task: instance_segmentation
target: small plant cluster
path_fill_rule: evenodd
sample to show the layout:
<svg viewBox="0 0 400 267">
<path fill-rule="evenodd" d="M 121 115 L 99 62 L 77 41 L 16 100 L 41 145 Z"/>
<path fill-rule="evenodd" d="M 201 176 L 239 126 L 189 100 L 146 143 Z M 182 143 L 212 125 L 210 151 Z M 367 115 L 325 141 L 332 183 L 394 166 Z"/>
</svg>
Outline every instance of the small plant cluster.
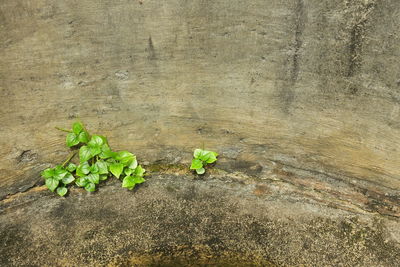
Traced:
<svg viewBox="0 0 400 267">
<path fill-rule="evenodd" d="M 106 137 L 99 135 L 90 135 L 81 122 L 75 122 L 72 126 L 72 130 L 57 128 L 68 133 L 66 139 L 66 145 L 73 149 L 79 149 L 79 164 L 77 165 L 69 161 L 76 155 L 75 151 L 62 165 L 58 165 L 53 168 L 48 168 L 41 173 L 46 185 L 52 192 L 56 191 L 58 195 L 63 196 L 68 192 L 68 188 L 74 181 L 76 185 L 83 188 L 89 192 L 95 191 L 98 184 L 114 175 L 118 179 L 122 179 L 122 187 L 132 190 L 136 184 L 140 184 L 145 181 L 144 176 L 145 170 L 138 163 L 135 155 L 127 151 L 122 151 L 116 152 L 111 150 Z"/>
<path fill-rule="evenodd" d="M 201 149 L 196 149 L 194 152 L 194 157 L 191 164 L 190 168 L 191 170 L 195 170 L 197 174 L 201 174 L 200 175 L 205 173 L 205 169 L 204 167 L 208 164 L 210 164 L 216 162 L 217 160 L 218 153 Z"/>
</svg>

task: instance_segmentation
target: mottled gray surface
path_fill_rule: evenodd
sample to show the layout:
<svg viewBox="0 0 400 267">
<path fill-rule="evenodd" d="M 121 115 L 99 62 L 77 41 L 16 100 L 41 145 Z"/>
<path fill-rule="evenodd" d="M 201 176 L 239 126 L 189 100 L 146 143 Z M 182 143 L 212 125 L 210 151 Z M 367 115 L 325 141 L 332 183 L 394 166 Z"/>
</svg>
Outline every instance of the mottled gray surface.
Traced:
<svg viewBox="0 0 400 267">
<path fill-rule="evenodd" d="M 84 121 L 90 130 L 108 136 L 112 148 L 129 150 L 137 154 L 140 161 L 189 164 L 192 149 L 203 146 L 221 152 L 218 167 L 230 173 L 239 172 L 262 179 L 283 181 L 281 194 L 292 194 L 284 190 L 289 184 L 300 196 L 298 202 L 305 204 L 311 201 L 332 206 L 332 212 L 343 221 L 343 211 L 400 220 L 400 152 L 399 147 L 400 119 L 400 44 L 399 40 L 400 2 L 396 0 L 257 0 L 250 1 L 226 0 L 141 0 L 69 0 L 61 1 L 39 0 L 2 0 L 0 6 L 0 199 L 14 199 L 13 194 L 28 190 L 40 181 L 39 173 L 43 168 L 63 161 L 69 152 L 64 146 L 64 134 L 55 130 L 54 126 L 68 127 L 77 117 Z M 282 251 L 291 252 L 290 246 L 282 243 Z M 314 250 L 310 246 L 304 253 L 311 255 Z M 301 211 L 293 208 L 292 217 Z M 299 225 L 308 226 L 305 218 Z M 359 261 L 365 265 L 372 261 Z"/>
</svg>

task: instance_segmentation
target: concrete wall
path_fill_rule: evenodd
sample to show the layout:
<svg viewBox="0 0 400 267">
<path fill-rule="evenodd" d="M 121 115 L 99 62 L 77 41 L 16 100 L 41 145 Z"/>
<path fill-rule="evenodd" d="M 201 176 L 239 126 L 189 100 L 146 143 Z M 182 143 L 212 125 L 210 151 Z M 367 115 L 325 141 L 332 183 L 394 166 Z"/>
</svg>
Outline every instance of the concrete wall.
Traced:
<svg viewBox="0 0 400 267">
<path fill-rule="evenodd" d="M 78 265 L 95 266 L 111 264 L 113 258 L 165 252 L 167 257 L 183 255 L 179 248 L 189 247 L 189 255 L 196 255 L 196 245 L 205 249 L 206 258 L 230 251 L 257 256 L 282 266 L 397 266 L 400 258 L 400 83 L 400 2 L 396 0 L 140 0 L 1 0 L 0 8 L 0 242 L 1 263 L 5 266 L 40 265 Z M 75 119 L 81 119 L 91 132 L 106 135 L 113 149 L 126 149 L 135 153 L 151 174 L 137 192 L 125 191 L 116 180 L 105 185 L 95 195 L 73 189 L 67 199 L 59 198 L 41 186 L 40 170 L 64 161 L 69 152 L 64 143 L 65 133 L 54 130 L 55 126 L 68 128 Z M 218 164 L 201 180 L 188 171 L 192 150 L 203 145 L 220 153 Z M 20 249 L 29 252 L 21 257 Z"/>
<path fill-rule="evenodd" d="M 61 161 L 67 153 L 63 146 L 63 134 L 54 130 L 54 126 L 68 126 L 76 118 L 80 118 L 91 131 L 106 134 L 115 149 L 130 149 L 143 159 L 151 162 L 162 158 L 166 150 L 187 151 L 202 145 L 222 152 L 222 156 L 255 162 L 265 167 L 269 159 L 296 167 L 330 174 L 336 177 L 345 176 L 363 184 L 373 185 L 390 191 L 400 189 L 399 131 L 400 127 L 400 65 L 397 61 L 400 51 L 398 28 L 400 24 L 400 3 L 396 0 L 317 0 L 197 1 L 174 0 L 167 1 L 145 0 L 85 1 L 6 0 L 0 2 L 0 112 L 1 116 L 0 143 L 1 194 L 5 194 L 36 179 L 44 165 Z M 183 162 L 191 160 L 181 156 Z"/>
</svg>

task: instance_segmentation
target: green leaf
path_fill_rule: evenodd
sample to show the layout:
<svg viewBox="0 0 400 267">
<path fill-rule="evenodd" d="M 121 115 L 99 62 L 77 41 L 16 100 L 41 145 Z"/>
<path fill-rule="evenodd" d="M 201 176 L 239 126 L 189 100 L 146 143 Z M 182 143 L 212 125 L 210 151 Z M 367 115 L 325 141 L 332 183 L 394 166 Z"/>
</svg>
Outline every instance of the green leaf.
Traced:
<svg viewBox="0 0 400 267">
<path fill-rule="evenodd" d="M 119 178 L 122 172 L 124 167 L 123 164 L 119 163 L 112 163 L 111 165 L 110 163 L 109 169 L 112 174 L 116 177 Z"/>
<path fill-rule="evenodd" d="M 57 179 L 49 178 L 47 179 L 46 179 L 45 183 L 49 190 L 53 192 L 54 192 L 54 191 L 57 187 L 59 185 L 59 181 Z"/>
<path fill-rule="evenodd" d="M 108 167 L 107 163 L 101 160 L 98 160 L 96 163 L 96 164 L 98 168 L 98 173 L 101 174 L 108 174 Z"/>
<path fill-rule="evenodd" d="M 207 161 L 209 158 L 211 154 L 211 153 L 208 152 L 210 151 L 206 151 L 204 150 L 198 158 L 199 159 L 205 162 L 207 162 Z"/>
<path fill-rule="evenodd" d="M 93 164 L 90 168 L 90 172 L 93 173 L 98 173 L 99 172 L 99 168 L 98 168 L 97 164 Z"/>
<path fill-rule="evenodd" d="M 56 167 L 53 178 L 59 181 L 60 180 L 62 180 L 68 173 L 68 171 L 67 171 L 61 167 L 61 168 Z"/>
<path fill-rule="evenodd" d="M 112 158 L 110 158 L 106 160 L 106 163 L 109 165 L 113 163 L 114 163 L 118 162 L 114 159 Z"/>
<path fill-rule="evenodd" d="M 99 176 L 99 180 L 102 181 L 107 180 L 108 179 L 108 175 L 104 174 L 102 174 Z"/>
<path fill-rule="evenodd" d="M 73 131 L 76 135 L 80 135 L 78 134 L 83 131 L 84 127 L 83 126 L 80 122 L 75 122 L 72 127 Z"/>
<path fill-rule="evenodd" d="M 134 177 L 130 176 L 125 176 L 123 180 L 122 187 L 127 188 L 130 190 L 132 190 L 134 188 L 135 184 Z"/>
<path fill-rule="evenodd" d="M 130 175 L 135 171 L 129 168 L 125 168 L 124 171 L 125 175 L 129 176 Z"/>
<path fill-rule="evenodd" d="M 200 169 L 196 169 L 197 174 L 199 174 L 200 175 L 205 173 L 205 169 L 203 168 L 198 168 Z"/>
<path fill-rule="evenodd" d="M 122 185 L 122 187 L 127 188 L 130 190 L 131 190 L 136 186 L 134 185 L 139 184 L 145 182 L 145 179 L 142 177 L 134 176 L 134 177 L 127 175 L 129 176 L 124 177 Z"/>
<path fill-rule="evenodd" d="M 99 174 L 94 174 L 93 173 L 89 174 L 86 178 L 89 182 L 96 184 L 100 183 L 99 182 Z"/>
<path fill-rule="evenodd" d="M 106 137 L 99 135 L 98 136 L 102 139 L 103 143 L 103 144 L 107 144 L 108 146 L 108 142 Z"/>
<path fill-rule="evenodd" d="M 145 174 L 145 169 L 140 166 L 142 165 L 139 165 L 135 170 L 135 176 L 143 176 L 144 172 Z"/>
<path fill-rule="evenodd" d="M 83 131 L 79 133 L 78 138 L 79 142 L 86 143 L 90 142 L 89 141 L 89 137 L 90 139 L 88 132 L 84 131 Z"/>
<path fill-rule="evenodd" d="M 103 151 L 101 149 L 104 143 L 103 138 L 97 135 L 94 135 L 88 143 L 88 145 L 91 155 L 94 156 L 99 154 Z"/>
<path fill-rule="evenodd" d="M 68 191 L 69 190 L 65 187 L 58 187 L 57 190 L 57 194 L 61 196 L 64 196 Z"/>
<path fill-rule="evenodd" d="M 106 144 L 104 144 L 103 146 L 102 144 L 101 151 L 102 151 L 99 155 L 99 157 L 103 159 L 112 158 L 116 157 L 117 153 L 112 151 L 111 151 L 110 147 Z"/>
<path fill-rule="evenodd" d="M 136 159 L 136 157 L 129 166 L 130 169 L 136 169 L 138 165 L 138 163 Z"/>
<path fill-rule="evenodd" d="M 94 183 L 90 183 L 90 182 L 85 186 L 85 190 L 89 192 L 94 192 L 96 188 L 95 184 Z"/>
<path fill-rule="evenodd" d="M 202 155 L 203 151 L 202 149 L 195 149 L 194 153 L 194 157 L 197 158 L 198 158 Z"/>
<path fill-rule="evenodd" d="M 83 146 L 79 149 L 79 153 L 80 161 L 82 164 L 83 162 L 87 161 L 92 158 L 92 155 L 88 147 L 87 146 Z"/>
<path fill-rule="evenodd" d="M 88 182 L 86 178 L 87 177 L 80 177 L 76 179 L 75 184 L 80 187 L 84 187 L 86 186 Z"/>
<path fill-rule="evenodd" d="M 82 177 L 87 175 L 90 171 L 90 164 L 89 166 L 88 162 L 84 162 L 82 163 L 77 167 L 76 172 L 77 175 Z"/>
<path fill-rule="evenodd" d="M 44 169 L 46 170 L 42 171 L 41 176 L 45 178 L 45 179 L 50 178 L 52 178 L 54 175 L 54 169 L 52 168 L 47 168 L 49 169 Z"/>
<path fill-rule="evenodd" d="M 66 185 L 71 183 L 75 180 L 74 176 L 70 173 L 67 173 L 65 177 L 62 179 L 62 183 Z"/>
<path fill-rule="evenodd" d="M 129 166 L 136 158 L 133 154 L 127 151 L 119 151 L 115 157 L 115 159 L 119 161 L 125 166 Z"/>
<path fill-rule="evenodd" d="M 216 161 L 217 161 L 216 155 L 213 153 L 215 152 L 207 151 L 208 159 L 206 160 L 204 160 L 208 163 L 212 163 Z"/>
<path fill-rule="evenodd" d="M 135 184 L 140 184 L 146 181 L 145 180 L 143 177 L 141 177 L 135 176 L 134 179 Z"/>
<path fill-rule="evenodd" d="M 89 150 L 92 156 L 95 156 L 101 153 L 101 147 L 97 146 L 89 146 Z"/>
<path fill-rule="evenodd" d="M 104 140 L 101 136 L 95 135 L 94 134 L 88 144 L 90 146 L 95 146 L 100 147 L 104 144 L 105 144 Z"/>
<path fill-rule="evenodd" d="M 79 143 L 78 135 L 77 135 L 74 133 L 69 133 L 68 135 L 67 133 L 66 142 L 67 146 L 70 147 L 80 144 Z"/>
<path fill-rule="evenodd" d="M 67 167 L 66 166 L 66 170 L 69 170 L 67 171 L 72 172 L 76 170 L 76 165 L 73 163 L 69 163 Z"/>
<path fill-rule="evenodd" d="M 199 159 L 196 158 L 192 160 L 192 165 L 191 163 L 190 169 L 198 169 L 203 167 L 203 165 L 202 161 Z"/>
</svg>

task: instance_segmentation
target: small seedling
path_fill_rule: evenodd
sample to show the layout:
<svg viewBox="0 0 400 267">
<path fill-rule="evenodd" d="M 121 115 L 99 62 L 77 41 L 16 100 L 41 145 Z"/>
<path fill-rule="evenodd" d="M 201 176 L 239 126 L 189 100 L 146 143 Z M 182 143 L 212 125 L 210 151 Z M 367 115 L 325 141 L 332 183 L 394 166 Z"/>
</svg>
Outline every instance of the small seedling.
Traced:
<svg viewBox="0 0 400 267">
<path fill-rule="evenodd" d="M 201 149 L 196 149 L 194 152 L 194 157 L 191 164 L 190 169 L 195 170 L 197 174 L 201 175 L 205 173 L 205 169 L 204 167 L 208 164 L 216 162 L 217 160 L 218 153 Z"/>
<path fill-rule="evenodd" d="M 68 191 L 67 186 L 74 182 L 78 187 L 82 187 L 89 192 L 95 191 L 98 184 L 102 181 L 106 180 L 112 175 L 119 179 L 123 179 L 122 187 L 132 190 L 136 185 L 145 182 L 144 177 L 145 169 L 138 165 L 135 155 L 127 151 L 114 152 L 110 148 L 106 137 L 98 135 L 91 136 L 81 122 L 75 122 L 72 126 L 72 130 L 68 130 L 56 127 L 59 130 L 68 132 L 66 139 L 66 145 L 73 149 L 79 149 L 79 164 L 78 166 L 73 163 L 66 165 L 74 156 L 77 152 L 73 152 L 67 160 L 62 165 L 58 165 L 54 168 L 48 168 L 41 173 L 46 185 L 52 192 L 56 191 L 60 196 L 64 196 Z"/>
</svg>

